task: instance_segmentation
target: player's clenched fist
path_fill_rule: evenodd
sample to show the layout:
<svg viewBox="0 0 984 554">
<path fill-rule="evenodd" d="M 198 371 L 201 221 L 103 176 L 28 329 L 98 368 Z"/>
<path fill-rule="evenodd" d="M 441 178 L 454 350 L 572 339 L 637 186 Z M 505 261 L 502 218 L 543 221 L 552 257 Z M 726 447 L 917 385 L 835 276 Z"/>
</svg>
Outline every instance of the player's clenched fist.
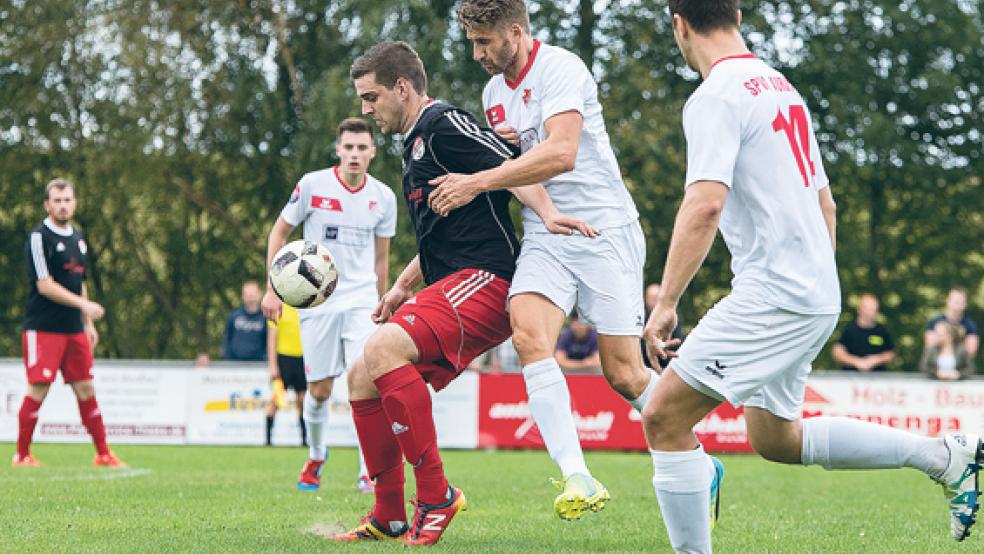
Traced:
<svg viewBox="0 0 984 554">
<path fill-rule="evenodd" d="M 386 322 L 399 307 L 408 300 L 412 293 L 406 289 L 395 284 L 380 300 L 372 315 L 373 322 L 380 324 Z"/>
</svg>

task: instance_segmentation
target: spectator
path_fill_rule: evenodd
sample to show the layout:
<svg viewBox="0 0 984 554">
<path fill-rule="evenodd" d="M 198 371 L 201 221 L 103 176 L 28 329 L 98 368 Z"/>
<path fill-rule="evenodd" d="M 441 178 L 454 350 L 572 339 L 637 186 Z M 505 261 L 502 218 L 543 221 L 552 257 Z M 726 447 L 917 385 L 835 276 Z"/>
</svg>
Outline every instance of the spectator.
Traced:
<svg viewBox="0 0 984 554">
<path fill-rule="evenodd" d="M 601 365 L 597 333 L 592 326 L 579 320 L 576 316 L 572 316 L 570 323 L 566 329 L 560 334 L 555 352 L 555 356 L 562 369 L 569 370 L 598 370 Z"/>
<path fill-rule="evenodd" d="M 887 330 L 877 322 L 879 311 L 878 299 L 871 293 L 862 294 L 859 300 L 856 320 L 849 323 L 843 330 L 832 352 L 834 360 L 841 364 L 841 369 L 861 372 L 884 371 L 886 367 L 895 357 L 894 344 Z"/>
<path fill-rule="evenodd" d="M 948 333 L 942 324 L 947 322 L 961 329 L 962 343 L 963 349 L 973 364 L 980 342 L 977 325 L 973 320 L 965 315 L 967 304 L 967 290 L 962 287 L 954 287 L 949 292 L 946 303 L 945 313 L 932 318 L 929 322 L 924 337 L 924 345 L 926 350 L 936 346 L 942 347 Z"/>
<path fill-rule="evenodd" d="M 204 351 L 201 351 L 197 353 L 194 363 L 194 367 L 197 369 L 201 369 L 210 367 L 211 363 L 210 357 L 208 353 Z"/>
<path fill-rule="evenodd" d="M 973 360 L 966 348 L 966 332 L 963 326 L 944 320 L 934 326 L 934 331 L 941 339 L 925 349 L 920 364 L 920 369 L 931 378 L 948 381 L 969 377 L 974 374 L 974 367 Z"/>
<path fill-rule="evenodd" d="M 242 306 L 232 311 L 228 316 L 223 341 L 223 356 L 225 360 L 248 361 L 262 361 L 266 359 L 267 343 L 267 327 L 266 320 L 260 309 L 261 292 L 257 281 L 249 280 L 243 283 L 242 292 Z"/>
<path fill-rule="evenodd" d="M 645 305 L 645 310 L 644 321 L 648 321 L 649 316 L 658 299 L 661 285 L 658 283 L 652 283 L 646 287 L 644 299 Z M 649 359 L 645 341 L 640 339 L 641 350 L 644 362 L 646 366 L 661 371 L 668 365 L 670 359 L 660 359 L 658 368 Z M 678 321 L 678 323 L 672 334 L 671 339 L 683 340 L 684 336 Z M 678 346 L 669 348 L 672 350 L 677 350 Z"/>
<path fill-rule="evenodd" d="M 492 360 L 491 371 L 510 373 L 520 373 L 522 369 L 518 354 L 510 337 L 492 351 Z"/>
</svg>

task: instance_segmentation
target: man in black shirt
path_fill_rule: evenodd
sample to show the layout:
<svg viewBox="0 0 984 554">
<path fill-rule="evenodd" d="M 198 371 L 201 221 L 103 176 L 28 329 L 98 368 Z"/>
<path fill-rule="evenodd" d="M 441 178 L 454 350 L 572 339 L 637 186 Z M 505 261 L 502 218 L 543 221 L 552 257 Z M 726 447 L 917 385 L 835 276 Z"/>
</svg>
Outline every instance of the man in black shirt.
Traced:
<svg viewBox="0 0 984 554">
<path fill-rule="evenodd" d="M 39 410 L 58 371 L 62 372 L 64 381 L 72 387 L 77 398 L 82 422 L 91 435 L 97 451 L 95 462 L 96 466 L 126 467 L 107 447 L 105 427 L 95 396 L 92 378 L 93 349 L 99 338 L 93 323 L 104 315 L 103 306 L 89 300 L 84 280 L 87 260 L 87 246 L 83 237 L 70 223 L 76 207 L 74 185 L 63 179 L 55 179 L 46 186 L 44 206 L 49 217 L 32 230 L 25 245 L 25 254 L 30 285 L 23 334 L 24 361 L 29 385 L 19 413 L 19 429 L 17 449 L 12 462 L 13 466 L 37 466 L 41 464 L 30 455 L 30 446 Z"/>
<path fill-rule="evenodd" d="M 873 294 L 867 293 L 860 296 L 856 321 L 850 323 L 845 327 L 832 352 L 834 359 L 841 364 L 843 370 L 866 372 L 885 370 L 887 365 L 895 358 L 894 345 L 888 331 L 877 322 L 879 307 L 878 299 Z"/>
<path fill-rule="evenodd" d="M 504 341 L 512 333 L 505 303 L 520 247 L 507 208 L 512 194 L 505 191 L 485 192 L 444 218 L 429 208 L 428 198 L 435 188 L 429 181 L 450 172 L 469 174 L 497 166 L 518 152 L 488 129 L 480 127 L 471 114 L 427 96 L 425 68 L 414 50 L 404 42 L 389 42 L 376 45 L 353 63 L 351 74 L 365 114 L 372 116 L 383 132 L 403 134 L 403 192 L 415 231 L 419 252 L 380 301 L 372 317 L 382 325 L 366 344 L 363 357 L 349 370 L 349 394 L 356 429 L 371 478 L 376 480 L 376 503 L 367 520 L 352 531 L 334 537 L 337 541 L 400 540 L 409 545 L 436 544 L 454 515 L 466 506 L 462 491 L 448 484 L 438 452 L 428 384 L 439 391 L 455 378 L 476 356 Z M 560 215 L 540 185 L 521 189 L 515 194 L 541 217 L 550 231 L 568 234 L 575 230 L 592 237 L 597 233 L 582 222 Z M 413 465 L 418 490 L 412 526 L 407 526 L 404 499 L 403 457 Z M 414 296 L 413 291 L 423 283 L 426 287 Z"/>
</svg>

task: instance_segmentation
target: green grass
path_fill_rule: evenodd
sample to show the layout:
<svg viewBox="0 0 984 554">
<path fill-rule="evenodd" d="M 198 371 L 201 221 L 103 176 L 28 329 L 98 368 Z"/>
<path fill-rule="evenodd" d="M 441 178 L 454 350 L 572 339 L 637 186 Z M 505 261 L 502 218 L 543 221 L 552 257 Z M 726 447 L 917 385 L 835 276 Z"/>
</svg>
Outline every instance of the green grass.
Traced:
<svg viewBox="0 0 984 554">
<path fill-rule="evenodd" d="M 318 550 L 397 551 L 394 544 L 333 545 L 318 535 L 351 527 L 370 505 L 370 499 L 355 490 L 356 458 L 353 449 L 334 449 L 319 492 L 305 494 L 295 489 L 295 478 L 306 453 L 298 448 L 176 447 L 120 446 L 114 450 L 131 465 L 131 471 L 93 468 L 91 446 L 39 444 L 33 453 L 46 464 L 40 469 L 0 467 L 0 550 L 7 552 L 307 552 Z M 948 518 L 940 489 L 916 471 L 838 472 L 773 465 L 751 456 L 727 456 L 721 520 L 714 533 L 715 553 L 984 552 L 984 536 L 972 536 L 959 546 L 949 538 Z M 555 469 L 545 452 L 450 452 L 443 453 L 450 480 L 466 492 L 471 508 L 456 518 L 437 550 L 463 552 L 607 552 L 670 551 L 651 485 L 651 463 L 647 454 L 589 453 L 588 464 L 614 495 L 609 508 L 572 523 L 560 522 L 551 511 L 553 492 L 547 481 Z M 13 446 L 6 443 L 0 451 L 12 452 Z"/>
</svg>

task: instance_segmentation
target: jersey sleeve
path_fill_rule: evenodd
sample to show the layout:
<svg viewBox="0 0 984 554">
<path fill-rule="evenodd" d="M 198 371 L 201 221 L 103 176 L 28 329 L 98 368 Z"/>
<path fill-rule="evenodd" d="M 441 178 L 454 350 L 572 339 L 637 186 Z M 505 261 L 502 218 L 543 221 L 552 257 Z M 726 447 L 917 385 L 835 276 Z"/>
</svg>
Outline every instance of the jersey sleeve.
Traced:
<svg viewBox="0 0 984 554">
<path fill-rule="evenodd" d="M 979 335 L 978 327 L 975 321 L 968 317 L 965 317 L 963 322 L 967 335 Z"/>
<path fill-rule="evenodd" d="M 583 115 L 585 111 L 585 105 L 588 95 L 595 86 L 593 78 L 585 64 L 578 57 L 572 55 L 559 57 L 556 69 L 545 72 L 542 81 L 542 88 L 540 92 L 542 121 L 546 122 L 550 117 L 564 112 L 575 111 Z"/>
<path fill-rule="evenodd" d="M 473 116 L 466 112 L 452 109 L 441 115 L 433 124 L 430 145 L 436 161 L 448 172 L 469 174 L 499 166 L 506 160 L 518 155 L 518 149 L 499 138 L 491 129 L 479 125 Z"/>
<path fill-rule="evenodd" d="M 734 170 L 740 147 L 741 128 L 737 106 L 719 97 L 708 94 L 699 94 L 692 97 L 685 108 L 683 121 L 687 147 L 687 162 L 686 187 L 698 181 L 715 181 L 723 183 L 730 189 L 733 184 Z"/>
<path fill-rule="evenodd" d="M 307 216 L 306 210 L 310 203 L 308 199 L 310 193 L 306 178 L 302 178 L 296 185 L 287 202 L 281 212 L 281 217 L 289 224 L 295 227 L 305 220 Z"/>
<path fill-rule="evenodd" d="M 43 244 L 43 237 L 40 231 L 35 231 L 30 234 L 25 248 L 26 252 L 28 274 L 31 282 L 35 282 L 49 278 L 50 274 Z"/>
<path fill-rule="evenodd" d="M 383 190 L 381 195 L 382 205 L 382 216 L 379 222 L 374 229 L 374 233 L 377 237 L 388 238 L 394 237 L 396 233 L 397 217 L 397 207 L 395 194 L 385 184 L 379 183 Z"/>
</svg>

